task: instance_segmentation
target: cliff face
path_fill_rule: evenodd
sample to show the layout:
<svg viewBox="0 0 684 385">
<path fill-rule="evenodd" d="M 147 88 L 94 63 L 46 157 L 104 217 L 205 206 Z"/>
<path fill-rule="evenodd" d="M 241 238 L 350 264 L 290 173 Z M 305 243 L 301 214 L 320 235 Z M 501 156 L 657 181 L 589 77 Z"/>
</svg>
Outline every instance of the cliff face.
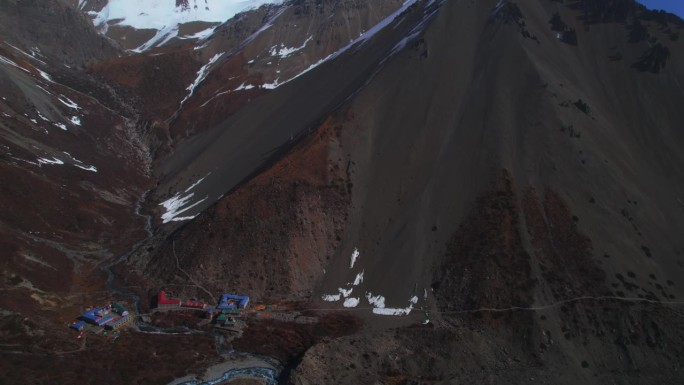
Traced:
<svg viewBox="0 0 684 385">
<path fill-rule="evenodd" d="M 4 42 L 17 46 L 28 53 L 34 52 L 42 56 L 43 60 L 49 61 L 51 65 L 75 67 L 82 67 L 91 62 L 117 56 L 118 50 L 107 39 L 97 34 L 90 21 L 86 16 L 61 0 L 22 0 L 18 1 L 4 1 L 0 6 L 0 29 Z"/>
</svg>

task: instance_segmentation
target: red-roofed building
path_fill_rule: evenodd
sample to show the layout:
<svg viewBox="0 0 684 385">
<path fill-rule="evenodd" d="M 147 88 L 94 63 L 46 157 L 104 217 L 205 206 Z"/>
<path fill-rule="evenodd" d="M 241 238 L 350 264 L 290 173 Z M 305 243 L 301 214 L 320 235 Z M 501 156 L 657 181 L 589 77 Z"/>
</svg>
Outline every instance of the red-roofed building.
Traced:
<svg viewBox="0 0 684 385">
<path fill-rule="evenodd" d="M 181 300 L 176 298 L 167 298 L 166 292 L 164 291 L 159 291 L 157 299 L 157 303 L 158 307 L 179 307 L 181 303 Z"/>
<path fill-rule="evenodd" d="M 182 307 L 186 307 L 199 309 L 203 309 L 207 306 L 204 303 L 196 301 L 183 301 L 181 305 Z"/>
</svg>

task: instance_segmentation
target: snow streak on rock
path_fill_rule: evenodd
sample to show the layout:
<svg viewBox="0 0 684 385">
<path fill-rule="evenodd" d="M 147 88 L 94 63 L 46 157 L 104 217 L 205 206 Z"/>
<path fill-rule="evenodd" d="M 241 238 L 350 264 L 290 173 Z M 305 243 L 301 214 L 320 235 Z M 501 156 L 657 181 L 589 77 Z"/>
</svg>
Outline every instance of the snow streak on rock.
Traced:
<svg viewBox="0 0 684 385">
<path fill-rule="evenodd" d="M 211 36 L 216 28 L 217 27 L 212 27 L 198 32 L 192 35 L 185 36 L 179 37 L 182 39 L 196 39 L 200 40 L 205 39 Z"/>
<path fill-rule="evenodd" d="M 407 36 L 403 38 L 400 42 L 395 45 L 392 50 L 390 56 L 393 55 L 401 50 L 410 42 L 416 39 L 423 31 L 427 26 L 427 25 L 437 13 L 445 0 L 432 0 L 426 7 L 424 16 L 420 23 L 409 32 Z"/>
<path fill-rule="evenodd" d="M 76 164 L 74 164 L 74 166 L 82 169 L 88 171 L 97 172 L 97 168 L 94 166 L 88 166 Z"/>
<path fill-rule="evenodd" d="M 42 78 L 50 82 L 53 82 L 52 78 L 45 72 L 37 68 L 36 69 L 39 73 Z"/>
<path fill-rule="evenodd" d="M 207 177 L 205 176 L 190 186 L 182 193 L 178 193 L 171 198 L 159 204 L 164 207 L 166 211 L 161 217 L 164 224 L 173 221 L 181 221 L 193 219 L 196 216 L 178 216 L 181 214 L 191 209 L 206 200 L 208 196 L 200 200 L 190 204 L 190 200 L 194 197 L 195 193 L 189 192 Z"/>
<path fill-rule="evenodd" d="M 74 163 L 72 164 L 76 167 L 84 170 L 93 172 L 97 172 L 97 168 L 95 166 L 89 165 L 84 164 L 83 162 L 77 159 L 69 153 L 65 151 L 63 151 L 63 153 L 70 157 Z"/>
<path fill-rule="evenodd" d="M 367 31 L 362 34 L 342 49 L 342 52 L 351 47 L 359 43 L 365 42 L 375 35 L 387 26 L 408 9 L 408 8 L 417 3 L 418 0 L 406 0 L 402 6 L 393 13 L 387 17 Z"/>
<path fill-rule="evenodd" d="M 77 110 L 81 109 L 81 107 L 73 101 L 63 95 L 60 95 L 60 96 L 56 98 L 63 104 L 66 106 L 75 110 Z"/>
<path fill-rule="evenodd" d="M 292 78 L 282 82 L 279 84 L 281 85 L 291 81 L 305 74 L 326 62 L 338 57 L 350 49 L 354 47 L 358 48 L 390 24 L 398 17 L 410 7 L 418 2 L 418 0 L 406 0 L 402 6 L 380 22 L 367 31 L 363 33 L 357 38 L 353 40 L 348 44 L 337 51 L 333 53 L 313 64 Z M 432 5 L 434 1 L 428 4 Z"/>
<path fill-rule="evenodd" d="M 355 248 L 351 256 L 350 261 L 350 268 L 351 270 L 354 266 L 354 265 L 360 254 L 357 248 Z"/>
<path fill-rule="evenodd" d="M 42 158 L 38 158 L 37 160 L 38 164 L 43 165 L 41 164 L 56 165 L 63 165 L 64 163 L 63 161 L 53 157 L 52 159 Z"/>
<path fill-rule="evenodd" d="M 18 64 L 11 60 L 1 55 L 0 56 L 0 63 L 4 63 L 17 68 L 28 73 L 31 73 L 28 70 L 18 65 Z"/>
<path fill-rule="evenodd" d="M 210 66 L 216 62 L 224 53 L 218 53 L 211 58 L 208 63 L 201 67 L 197 74 L 196 80 L 185 89 L 189 91 L 189 94 L 181 101 L 181 105 L 194 94 L 196 87 L 205 79 L 208 74 L 208 70 Z"/>
<path fill-rule="evenodd" d="M 357 274 L 353 283 L 354 286 L 357 286 L 363 282 L 364 276 L 364 272 L 366 271 L 362 271 L 362 272 Z"/>
<path fill-rule="evenodd" d="M 254 85 L 242 83 L 240 86 L 233 90 L 234 91 L 249 90 L 255 88 L 255 86 Z"/>
<path fill-rule="evenodd" d="M 296 52 L 301 50 L 305 48 L 309 41 L 313 40 L 313 36 L 309 36 L 303 43 L 300 47 L 287 47 L 283 44 L 277 45 L 272 47 L 270 51 L 270 56 L 278 56 L 284 58 L 289 56 Z"/>
<path fill-rule="evenodd" d="M 244 40 L 241 44 L 243 46 L 247 44 L 252 41 L 263 32 L 270 28 L 273 24 L 275 20 L 283 14 L 286 8 L 287 7 L 283 7 L 278 10 L 276 14 L 269 18 L 269 20 L 258 30 Z"/>
<path fill-rule="evenodd" d="M 274 82 L 270 83 L 266 83 L 261 85 L 260 88 L 266 89 L 270 89 L 271 90 L 277 88 L 282 83 L 279 83 L 279 79 L 276 79 Z"/>
<path fill-rule="evenodd" d="M 172 39 L 178 36 L 179 30 L 178 25 L 172 25 L 170 26 L 166 26 L 157 31 L 157 33 L 149 40 L 140 46 L 131 51 L 139 53 L 150 49 L 151 48 L 158 47 L 163 45 Z"/>
</svg>

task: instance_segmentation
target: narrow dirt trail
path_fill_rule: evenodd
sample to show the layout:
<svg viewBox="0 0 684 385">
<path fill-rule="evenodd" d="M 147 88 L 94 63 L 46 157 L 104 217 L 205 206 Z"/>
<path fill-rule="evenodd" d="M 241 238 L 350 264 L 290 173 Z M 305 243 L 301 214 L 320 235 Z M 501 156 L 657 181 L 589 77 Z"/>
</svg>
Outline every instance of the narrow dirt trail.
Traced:
<svg viewBox="0 0 684 385">
<path fill-rule="evenodd" d="M 642 298 L 631 298 L 611 296 L 600 296 L 596 297 L 588 296 L 583 296 L 555 302 L 549 304 L 527 307 L 517 306 L 513 306 L 505 308 L 482 308 L 462 310 L 444 311 L 430 311 L 431 314 L 465 314 L 485 312 L 499 312 L 522 311 L 540 311 L 558 307 L 569 303 L 599 301 L 632 302 L 654 304 L 668 306 L 684 306 L 684 301 L 661 301 Z M 375 308 L 368 306 L 366 307 L 344 308 L 317 308 L 303 309 L 301 310 L 324 311 L 353 311 L 372 310 Z M 414 311 L 420 311 L 426 309 L 414 308 Z"/>
</svg>

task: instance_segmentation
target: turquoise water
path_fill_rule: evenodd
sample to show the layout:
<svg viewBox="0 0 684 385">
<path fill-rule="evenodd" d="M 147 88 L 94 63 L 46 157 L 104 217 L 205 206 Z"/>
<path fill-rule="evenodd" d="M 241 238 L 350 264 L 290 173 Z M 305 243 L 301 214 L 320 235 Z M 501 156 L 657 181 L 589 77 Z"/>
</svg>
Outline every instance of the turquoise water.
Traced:
<svg viewBox="0 0 684 385">
<path fill-rule="evenodd" d="M 276 377 L 277 373 L 274 369 L 270 368 L 254 367 L 248 368 L 234 369 L 227 371 L 220 377 L 216 379 L 205 382 L 192 381 L 184 382 L 178 385 L 216 385 L 229 380 L 245 376 L 262 379 L 266 381 L 267 385 L 277 385 Z"/>
</svg>

